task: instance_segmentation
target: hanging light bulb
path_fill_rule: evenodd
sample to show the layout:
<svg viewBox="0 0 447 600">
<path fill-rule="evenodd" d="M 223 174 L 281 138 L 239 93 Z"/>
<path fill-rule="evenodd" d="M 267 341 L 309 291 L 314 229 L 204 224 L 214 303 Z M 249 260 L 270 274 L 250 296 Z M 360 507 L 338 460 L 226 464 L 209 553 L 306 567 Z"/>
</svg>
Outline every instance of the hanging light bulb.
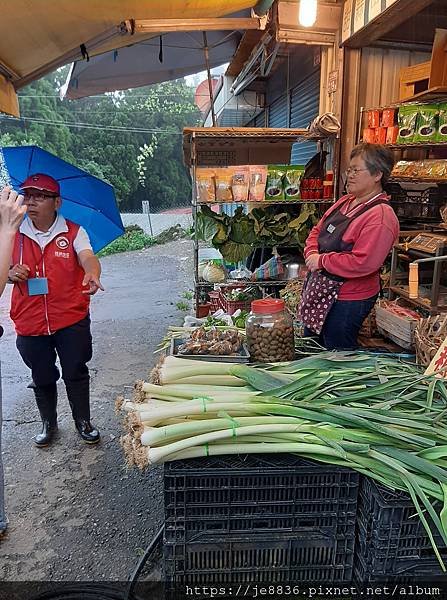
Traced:
<svg viewBox="0 0 447 600">
<path fill-rule="evenodd" d="M 314 25 L 316 20 L 317 12 L 317 0 L 300 0 L 299 13 L 299 23 L 304 27 L 310 27 Z"/>
</svg>

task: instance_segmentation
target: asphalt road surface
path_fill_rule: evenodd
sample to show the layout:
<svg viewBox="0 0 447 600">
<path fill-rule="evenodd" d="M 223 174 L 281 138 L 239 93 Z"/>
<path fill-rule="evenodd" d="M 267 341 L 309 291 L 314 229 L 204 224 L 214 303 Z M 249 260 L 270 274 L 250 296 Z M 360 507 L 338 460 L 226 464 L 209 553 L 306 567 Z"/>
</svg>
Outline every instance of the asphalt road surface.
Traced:
<svg viewBox="0 0 447 600">
<path fill-rule="evenodd" d="M 9 317 L 9 290 L 0 301 L 0 322 L 6 330 L 0 344 L 3 381 L 3 459 L 5 468 L 7 513 L 10 523 L 6 536 L 0 540 L 0 581 L 95 581 L 126 580 L 134 568 L 142 552 L 158 530 L 163 519 L 162 468 L 154 468 L 144 473 L 126 468 L 118 438 L 122 434 L 121 419 L 114 412 L 114 398 L 137 379 L 143 379 L 154 362 L 153 352 L 169 324 L 181 324 L 182 314 L 174 307 L 184 291 L 191 288 L 192 252 L 190 241 L 178 241 L 142 251 L 115 255 L 102 259 L 104 293 L 99 292 L 92 300 L 92 328 L 94 343 L 94 356 L 90 364 L 91 374 L 92 421 L 101 429 L 102 443 L 95 447 L 84 445 L 74 429 L 63 384 L 59 383 L 59 435 L 54 444 L 46 449 L 37 449 L 32 442 L 33 435 L 41 429 L 32 391 L 26 387 L 30 380 L 29 371 L 22 362 L 15 347 L 15 335 Z"/>
</svg>

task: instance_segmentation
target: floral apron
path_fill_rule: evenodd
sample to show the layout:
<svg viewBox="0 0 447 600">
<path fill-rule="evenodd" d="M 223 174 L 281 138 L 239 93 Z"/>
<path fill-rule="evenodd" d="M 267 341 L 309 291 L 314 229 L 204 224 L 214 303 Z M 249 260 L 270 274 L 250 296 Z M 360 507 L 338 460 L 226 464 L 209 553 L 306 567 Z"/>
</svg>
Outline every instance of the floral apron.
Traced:
<svg viewBox="0 0 447 600">
<path fill-rule="evenodd" d="M 341 277 L 331 274 L 324 270 L 319 270 L 308 274 L 304 285 L 298 310 L 298 316 L 303 324 L 315 333 L 320 334 L 327 316 L 338 297 L 339 291 L 345 280 Z M 321 230 L 318 239 L 318 249 L 320 254 L 332 252 L 348 252 L 352 250 L 354 244 L 348 244 L 341 239 L 352 221 L 376 205 L 387 203 L 382 192 L 365 203 L 352 217 L 341 213 L 340 208 L 347 203 L 344 203 L 333 212 L 323 221 Z M 349 203 L 351 197 L 345 201 Z"/>
</svg>

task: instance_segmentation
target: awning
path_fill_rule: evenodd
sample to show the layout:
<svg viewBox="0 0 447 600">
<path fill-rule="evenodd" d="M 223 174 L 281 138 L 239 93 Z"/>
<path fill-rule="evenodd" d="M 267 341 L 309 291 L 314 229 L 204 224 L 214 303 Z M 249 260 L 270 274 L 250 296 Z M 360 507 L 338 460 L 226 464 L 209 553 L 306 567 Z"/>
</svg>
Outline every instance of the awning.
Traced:
<svg viewBox="0 0 447 600">
<path fill-rule="evenodd" d="M 145 41 L 128 47 L 106 53 L 93 58 L 89 62 L 81 61 L 74 63 L 68 78 L 64 93 L 67 98 L 73 99 L 111 91 L 143 86 L 175 79 L 204 70 L 205 66 L 204 51 L 204 43 L 202 31 L 172 33 Z M 207 40 L 210 68 L 216 67 L 230 61 L 234 54 L 241 38 L 240 32 L 215 32 L 207 32 Z"/>
<path fill-rule="evenodd" d="M 219 17 L 253 7 L 257 2 L 253 0 L 172 0 L 161 2 L 150 0 L 47 0 L 43 3 L 26 0 L 0 0 L 0 9 L 2 28 L 0 39 L 0 110 L 17 116 L 18 112 L 11 86 L 16 90 L 65 64 L 129 45 L 129 34 L 120 32 L 119 24 L 130 19 L 144 20 Z M 131 38 L 132 44 L 155 36 L 136 32 Z"/>
</svg>

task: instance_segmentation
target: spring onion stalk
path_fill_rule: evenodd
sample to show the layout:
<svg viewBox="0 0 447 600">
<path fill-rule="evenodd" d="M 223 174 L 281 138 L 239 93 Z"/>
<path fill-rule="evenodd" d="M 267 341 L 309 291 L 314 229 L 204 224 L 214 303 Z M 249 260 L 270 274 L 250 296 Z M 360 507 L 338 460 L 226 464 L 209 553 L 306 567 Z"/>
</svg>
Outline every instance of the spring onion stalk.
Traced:
<svg viewBox="0 0 447 600">
<path fill-rule="evenodd" d="M 414 503 L 415 511 L 426 529 L 438 558 L 442 564 L 433 533 L 438 533 L 447 542 L 447 387 L 443 380 L 423 374 L 420 369 L 400 356 L 374 355 L 366 353 L 322 352 L 297 361 L 249 366 L 231 363 L 212 363 L 169 357 L 156 368 L 150 383 L 136 383 L 133 402 L 120 399 L 116 407 L 126 411 L 124 436 L 122 442 L 128 464 L 143 468 L 154 463 L 191 457 L 227 454 L 293 452 L 324 463 L 350 467 L 390 488 L 408 491 Z"/>
</svg>

